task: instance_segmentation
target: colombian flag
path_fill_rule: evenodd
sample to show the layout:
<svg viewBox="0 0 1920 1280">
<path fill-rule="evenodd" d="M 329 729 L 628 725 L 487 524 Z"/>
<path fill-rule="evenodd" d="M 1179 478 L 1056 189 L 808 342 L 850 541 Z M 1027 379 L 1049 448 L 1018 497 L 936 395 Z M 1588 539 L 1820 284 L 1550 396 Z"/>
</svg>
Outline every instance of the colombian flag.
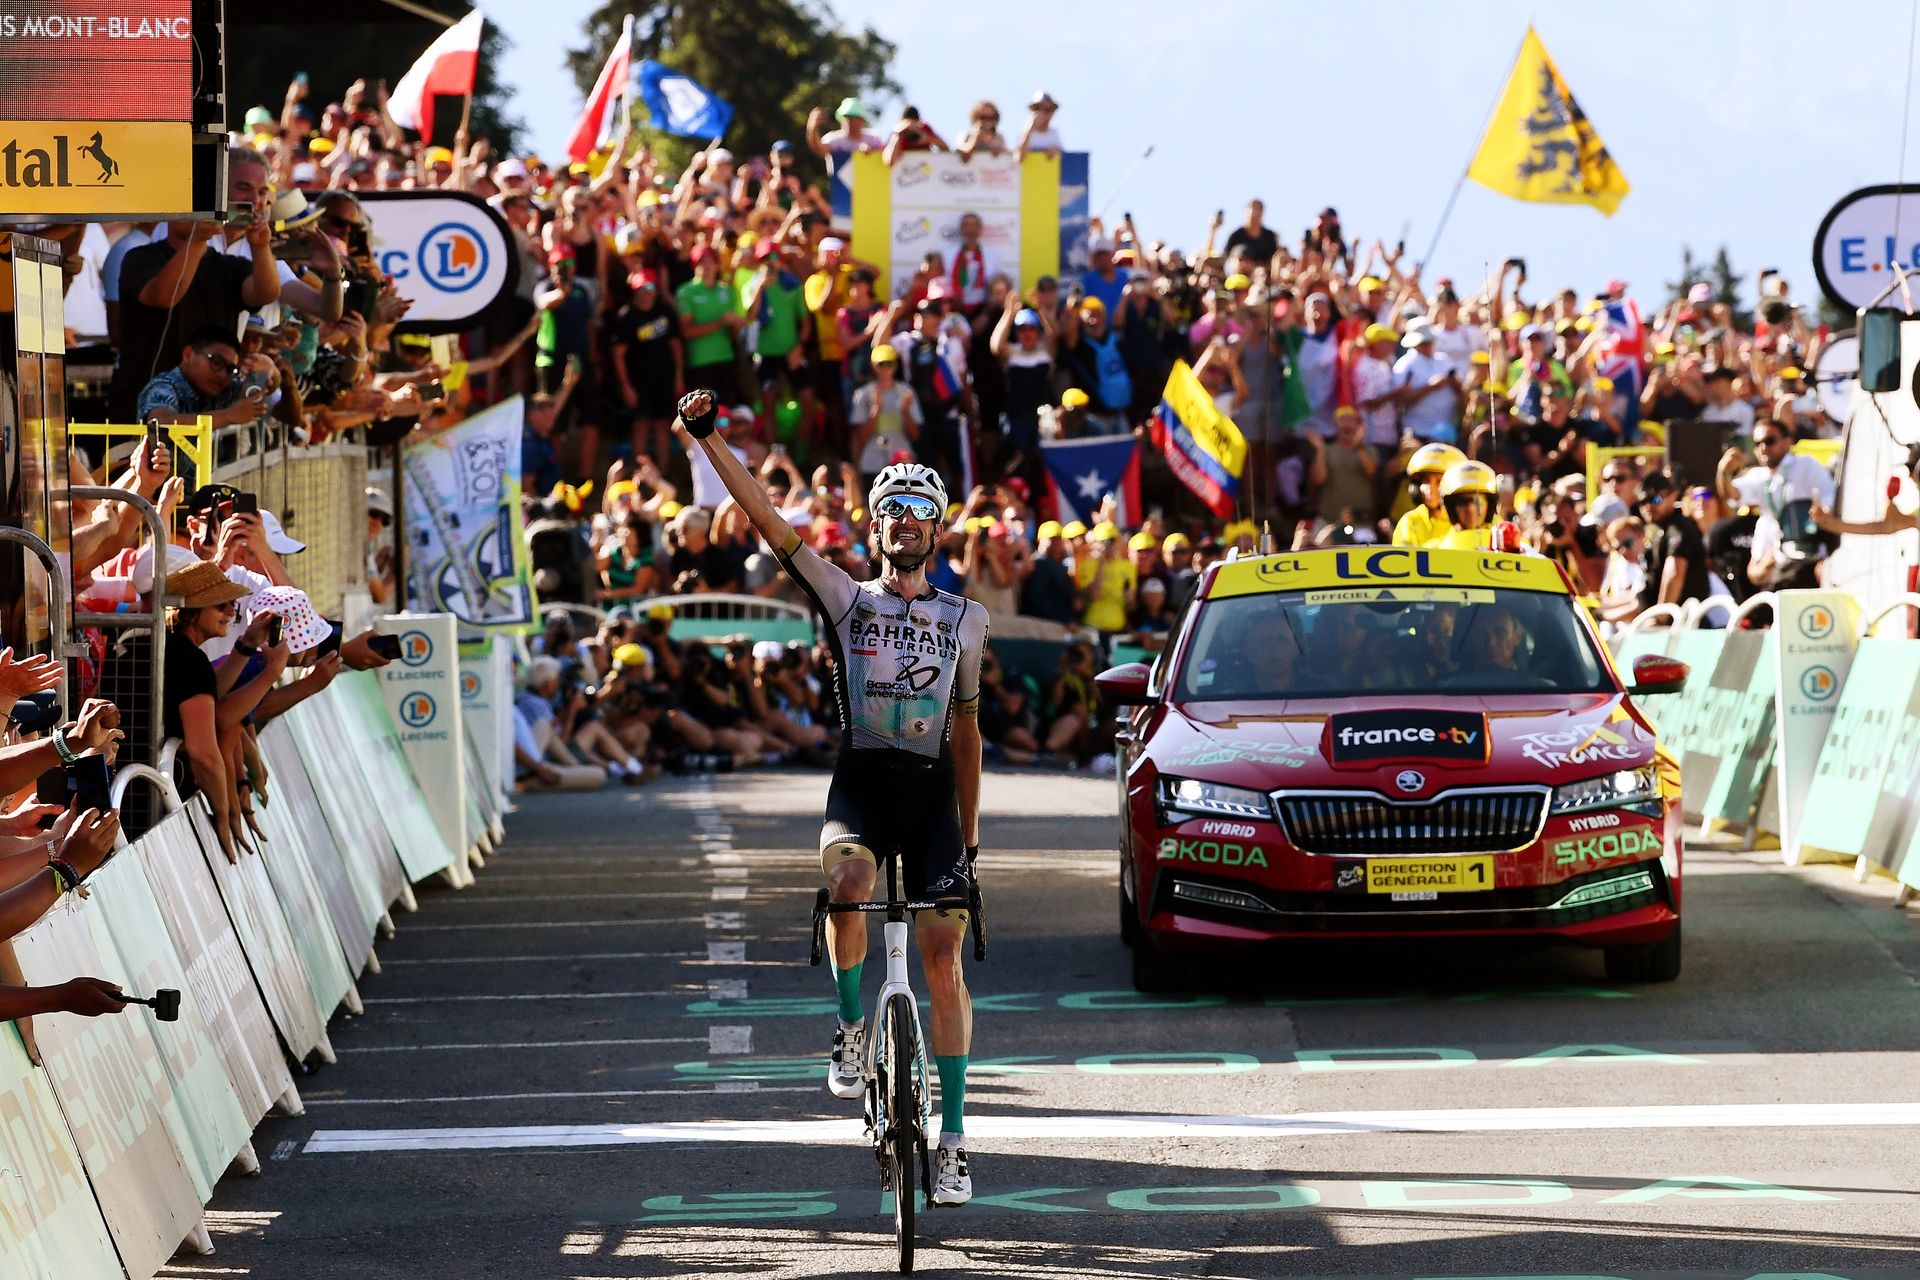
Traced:
<svg viewBox="0 0 1920 1280">
<path fill-rule="evenodd" d="M 1231 516 L 1247 453 L 1246 440 L 1232 419 L 1220 411 L 1185 361 L 1176 361 L 1152 421 L 1153 439 L 1175 476 L 1221 518 Z"/>
</svg>

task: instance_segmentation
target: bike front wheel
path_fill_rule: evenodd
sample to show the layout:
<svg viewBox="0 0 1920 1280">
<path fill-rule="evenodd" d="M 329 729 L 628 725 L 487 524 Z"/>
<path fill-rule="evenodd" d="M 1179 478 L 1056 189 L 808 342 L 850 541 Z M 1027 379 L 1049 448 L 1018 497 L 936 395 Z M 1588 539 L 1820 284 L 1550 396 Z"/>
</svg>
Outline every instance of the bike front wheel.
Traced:
<svg viewBox="0 0 1920 1280">
<path fill-rule="evenodd" d="M 916 1091 L 916 1065 L 915 1020 L 908 996 L 896 995 L 888 1003 L 883 1031 L 888 1052 L 887 1078 L 879 1084 L 887 1091 L 889 1115 L 886 1156 L 894 1190 L 894 1215 L 900 1274 L 910 1274 L 914 1269 L 915 1225 L 920 1166 L 918 1151 L 925 1139 L 920 1131 L 920 1109 Z"/>
</svg>

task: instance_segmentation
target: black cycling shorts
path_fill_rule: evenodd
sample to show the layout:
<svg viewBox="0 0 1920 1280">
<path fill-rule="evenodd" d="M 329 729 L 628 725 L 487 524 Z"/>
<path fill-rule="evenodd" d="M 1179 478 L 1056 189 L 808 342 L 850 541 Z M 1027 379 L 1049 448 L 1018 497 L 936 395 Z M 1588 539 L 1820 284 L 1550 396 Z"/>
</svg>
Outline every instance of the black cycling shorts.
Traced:
<svg viewBox="0 0 1920 1280">
<path fill-rule="evenodd" d="M 900 891 L 906 899 L 967 896 L 969 880 L 959 817 L 954 769 L 948 760 L 904 762 L 902 753 L 845 750 L 840 754 L 831 783 L 821 838 L 821 862 L 825 871 L 850 858 L 882 859 L 896 850 L 900 859 Z M 885 894 L 884 872 L 877 881 L 876 896 Z"/>
</svg>

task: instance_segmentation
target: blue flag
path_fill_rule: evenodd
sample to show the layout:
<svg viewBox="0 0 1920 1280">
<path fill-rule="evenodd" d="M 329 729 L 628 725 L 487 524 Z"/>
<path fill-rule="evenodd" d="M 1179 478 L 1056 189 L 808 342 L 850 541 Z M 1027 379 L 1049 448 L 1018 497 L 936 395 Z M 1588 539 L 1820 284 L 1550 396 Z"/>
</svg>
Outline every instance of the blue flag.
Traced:
<svg viewBox="0 0 1920 1280">
<path fill-rule="evenodd" d="M 638 93 L 648 108 L 654 127 L 677 135 L 713 139 L 723 136 L 731 122 L 733 107 L 693 79 L 670 69 L 655 60 L 647 59 L 638 65 Z"/>
</svg>

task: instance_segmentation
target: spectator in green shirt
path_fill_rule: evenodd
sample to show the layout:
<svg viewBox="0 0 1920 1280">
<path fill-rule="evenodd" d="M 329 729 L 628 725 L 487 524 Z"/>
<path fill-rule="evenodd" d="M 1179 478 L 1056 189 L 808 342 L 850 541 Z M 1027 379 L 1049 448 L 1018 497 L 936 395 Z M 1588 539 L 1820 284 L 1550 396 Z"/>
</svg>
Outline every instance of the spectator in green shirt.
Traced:
<svg viewBox="0 0 1920 1280">
<path fill-rule="evenodd" d="M 805 343 L 814 320 L 806 305 L 803 280 L 789 270 L 777 242 L 767 238 L 755 244 L 751 255 L 755 267 L 742 292 L 742 312 L 757 322 L 754 364 L 761 395 L 760 420 L 772 422 L 776 404 L 793 397 L 797 384 L 805 421 L 809 418 L 814 388 L 799 374 L 804 366 Z"/>
<path fill-rule="evenodd" d="M 686 346 L 686 385 L 711 389 L 722 404 L 737 399 L 734 334 L 745 321 L 736 306 L 733 290 L 720 281 L 720 267 L 711 246 L 704 243 L 696 245 L 689 256 L 697 277 L 680 287 L 675 296 Z"/>
</svg>

